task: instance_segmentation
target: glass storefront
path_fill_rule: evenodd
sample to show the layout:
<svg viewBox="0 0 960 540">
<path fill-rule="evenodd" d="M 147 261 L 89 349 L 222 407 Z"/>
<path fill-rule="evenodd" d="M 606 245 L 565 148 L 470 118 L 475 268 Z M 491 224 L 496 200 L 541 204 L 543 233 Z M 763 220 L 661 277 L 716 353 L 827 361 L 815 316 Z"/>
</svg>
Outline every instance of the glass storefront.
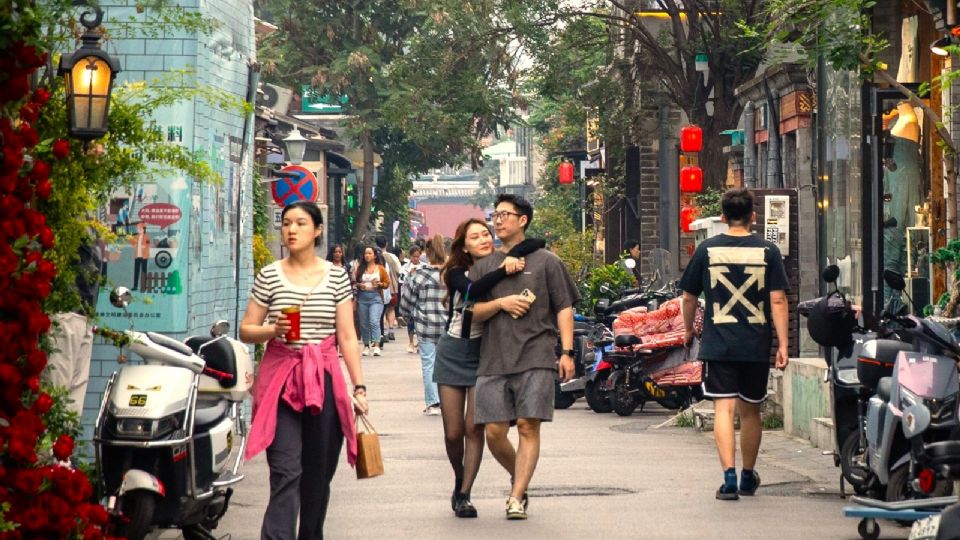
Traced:
<svg viewBox="0 0 960 540">
<path fill-rule="evenodd" d="M 856 304 L 863 300 L 862 267 L 863 258 L 862 189 L 862 83 L 857 73 L 837 71 L 827 67 L 820 70 L 818 103 L 819 157 L 818 207 L 821 219 L 820 232 L 820 258 L 822 265 L 837 264 L 841 270 L 839 285 L 841 291 L 849 295 Z"/>
</svg>

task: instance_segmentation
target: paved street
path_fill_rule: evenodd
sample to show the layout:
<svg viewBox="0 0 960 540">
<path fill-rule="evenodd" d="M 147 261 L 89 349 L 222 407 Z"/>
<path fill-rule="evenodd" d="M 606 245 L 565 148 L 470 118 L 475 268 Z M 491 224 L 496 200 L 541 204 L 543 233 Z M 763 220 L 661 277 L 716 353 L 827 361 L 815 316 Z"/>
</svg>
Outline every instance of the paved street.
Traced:
<svg viewBox="0 0 960 540">
<path fill-rule="evenodd" d="M 530 519 L 525 522 L 506 522 L 503 512 L 508 478 L 488 452 L 472 497 L 481 515 L 475 520 L 456 519 L 448 507 L 453 481 L 443 448 L 441 418 L 421 416 L 423 407 L 418 356 L 405 353 L 405 334 L 397 333 L 398 341 L 387 345 L 384 357 L 364 359 L 374 424 L 380 431 L 387 475 L 371 480 L 358 481 L 344 460 L 335 479 L 326 530 L 328 538 L 619 538 L 856 539 L 856 521 L 843 518 L 833 462 L 818 450 L 774 432 L 767 434 L 758 468 L 764 483 L 757 497 L 722 503 L 713 498 L 721 478 L 711 437 L 690 428 L 649 429 L 669 417 L 664 410 L 655 407 L 627 418 L 590 412 L 582 399 L 568 411 L 558 411 L 554 423 L 545 426 L 541 459 L 531 491 Z M 233 498 L 231 509 L 216 534 L 234 539 L 256 539 L 268 494 L 268 471 L 262 455 L 246 466 L 247 477 Z M 883 538 L 907 538 L 908 529 L 883 522 Z"/>
</svg>

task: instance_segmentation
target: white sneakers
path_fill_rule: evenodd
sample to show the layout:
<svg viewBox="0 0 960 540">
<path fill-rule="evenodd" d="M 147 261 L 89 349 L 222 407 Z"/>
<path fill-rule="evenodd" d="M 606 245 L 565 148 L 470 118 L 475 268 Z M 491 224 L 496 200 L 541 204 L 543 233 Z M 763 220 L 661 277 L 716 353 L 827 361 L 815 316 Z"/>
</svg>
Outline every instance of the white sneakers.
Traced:
<svg viewBox="0 0 960 540">
<path fill-rule="evenodd" d="M 378 345 L 374 345 L 372 349 L 372 355 L 378 357 L 382 355 L 381 350 L 379 346 Z"/>
<path fill-rule="evenodd" d="M 362 352 L 362 356 L 370 356 L 370 348 L 366 346 L 364 346 Z"/>
</svg>

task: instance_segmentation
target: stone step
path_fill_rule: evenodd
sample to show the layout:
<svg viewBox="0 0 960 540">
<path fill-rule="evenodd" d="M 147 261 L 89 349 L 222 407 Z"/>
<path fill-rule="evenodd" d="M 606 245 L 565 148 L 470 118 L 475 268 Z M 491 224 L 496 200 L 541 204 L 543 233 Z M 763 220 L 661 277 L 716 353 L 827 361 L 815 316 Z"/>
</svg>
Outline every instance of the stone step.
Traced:
<svg viewBox="0 0 960 540">
<path fill-rule="evenodd" d="M 812 445 L 823 450 L 833 450 L 836 448 L 834 440 L 834 426 L 832 418 L 826 417 L 816 417 L 811 420 L 810 425 L 810 440 Z"/>
</svg>

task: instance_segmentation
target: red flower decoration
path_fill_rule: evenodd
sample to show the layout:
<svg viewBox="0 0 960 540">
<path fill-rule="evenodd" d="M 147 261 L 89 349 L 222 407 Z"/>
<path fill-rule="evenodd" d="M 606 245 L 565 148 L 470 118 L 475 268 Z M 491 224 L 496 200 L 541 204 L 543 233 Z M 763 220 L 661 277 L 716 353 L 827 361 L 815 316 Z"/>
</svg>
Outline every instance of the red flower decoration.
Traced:
<svg viewBox="0 0 960 540">
<path fill-rule="evenodd" d="M 54 456 L 60 461 L 64 461 L 68 459 L 72 453 L 74 448 L 74 442 L 72 438 L 67 435 L 61 435 L 54 444 L 52 448 Z"/>
<path fill-rule="evenodd" d="M 35 376 L 28 378 L 26 382 L 27 386 L 31 391 L 35 393 L 39 392 L 40 384 L 39 377 Z"/>
<path fill-rule="evenodd" d="M 28 148 L 31 148 L 37 145 L 39 141 L 39 135 L 35 128 L 32 127 L 29 122 L 24 122 L 21 126 L 19 131 L 24 145 Z"/>
<path fill-rule="evenodd" d="M 70 143 L 65 139 L 58 139 L 53 143 L 52 150 L 53 155 L 58 159 L 65 159 L 69 155 L 70 147 Z"/>
<path fill-rule="evenodd" d="M 51 169 L 50 165 L 44 161 L 40 160 L 35 160 L 31 172 L 31 178 L 37 182 L 48 179 L 50 175 Z"/>
<path fill-rule="evenodd" d="M 37 184 L 36 189 L 37 196 L 44 200 L 48 199 L 51 194 L 52 190 L 52 185 L 49 179 L 44 179 Z"/>
<path fill-rule="evenodd" d="M 38 87 L 34 92 L 33 101 L 39 105 L 43 105 L 48 102 L 51 96 L 50 92 L 44 87 Z"/>
<path fill-rule="evenodd" d="M 21 119 L 27 122 L 31 123 L 36 122 L 39 117 L 40 111 L 40 107 L 36 103 L 28 102 L 21 107 L 20 111 L 20 115 Z"/>
<path fill-rule="evenodd" d="M 36 400 L 33 405 L 33 410 L 39 414 L 43 415 L 50 411 L 54 404 L 53 399 L 49 395 L 45 393 L 41 393 Z"/>
</svg>

